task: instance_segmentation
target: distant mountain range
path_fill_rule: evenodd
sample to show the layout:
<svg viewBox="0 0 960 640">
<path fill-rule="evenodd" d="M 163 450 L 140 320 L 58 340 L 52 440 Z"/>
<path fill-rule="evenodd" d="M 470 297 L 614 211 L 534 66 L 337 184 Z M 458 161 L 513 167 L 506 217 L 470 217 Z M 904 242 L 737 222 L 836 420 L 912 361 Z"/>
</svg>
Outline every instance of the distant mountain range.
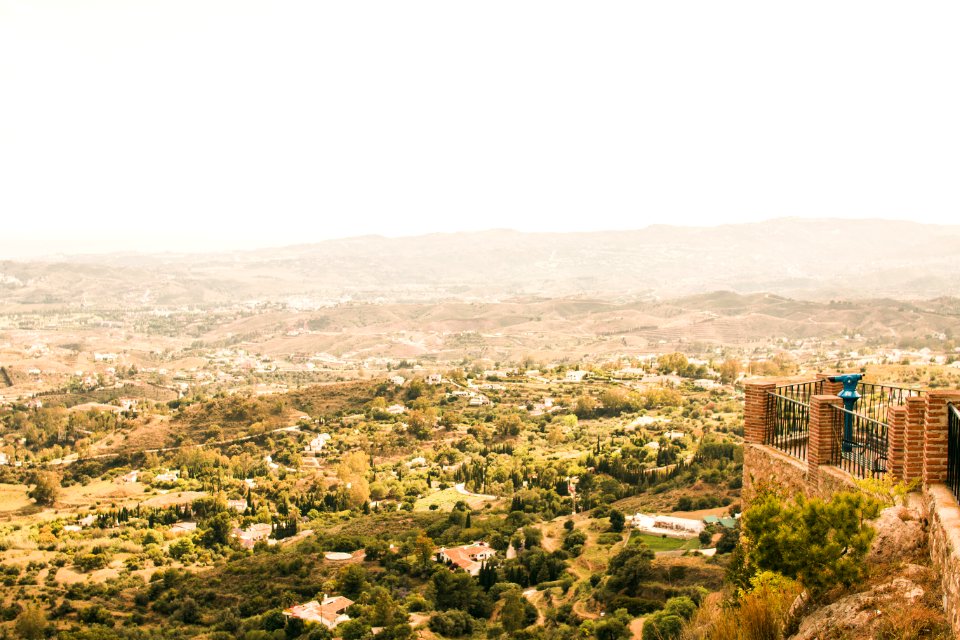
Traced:
<svg viewBox="0 0 960 640">
<path fill-rule="evenodd" d="M 215 304 L 254 299 L 275 300 L 301 299 L 304 305 L 341 299 L 394 301 L 493 300 L 528 296 L 547 297 L 589 296 L 622 300 L 668 298 L 725 289 L 741 293 L 766 292 L 800 298 L 862 298 L 884 296 L 910 299 L 960 295 L 960 226 L 941 226 L 882 220 L 780 219 L 759 223 L 695 228 L 658 225 L 635 231 L 580 233 L 527 233 L 505 230 L 395 238 L 368 236 L 261 250 L 205 254 L 121 254 L 67 256 L 50 261 L 0 261 L 0 305 L 160 305 Z"/>
</svg>

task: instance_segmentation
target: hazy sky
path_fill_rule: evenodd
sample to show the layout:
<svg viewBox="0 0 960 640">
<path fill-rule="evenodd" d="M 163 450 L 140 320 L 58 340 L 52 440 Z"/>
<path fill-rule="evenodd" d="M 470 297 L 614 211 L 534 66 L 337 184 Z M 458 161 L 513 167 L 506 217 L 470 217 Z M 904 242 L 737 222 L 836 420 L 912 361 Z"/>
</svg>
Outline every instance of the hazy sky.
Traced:
<svg viewBox="0 0 960 640">
<path fill-rule="evenodd" d="M 395 235 L 501 227 L 553 231 L 638 228 L 653 223 L 714 224 L 793 216 L 877 217 L 960 223 L 960 2 L 720 2 L 406 1 L 0 0 L 0 258 L 56 252 L 254 247 L 371 233 Z"/>
</svg>

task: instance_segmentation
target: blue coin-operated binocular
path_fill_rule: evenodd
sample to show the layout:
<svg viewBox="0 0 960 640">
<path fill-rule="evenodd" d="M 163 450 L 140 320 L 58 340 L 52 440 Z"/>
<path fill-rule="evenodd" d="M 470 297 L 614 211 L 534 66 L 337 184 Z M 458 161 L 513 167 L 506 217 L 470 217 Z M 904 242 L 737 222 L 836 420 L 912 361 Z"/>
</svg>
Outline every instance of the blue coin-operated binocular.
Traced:
<svg viewBox="0 0 960 640">
<path fill-rule="evenodd" d="M 842 446 L 842 451 L 848 453 L 852 451 L 853 447 L 853 412 L 857 402 L 861 396 L 857 391 L 857 387 L 863 376 L 862 374 L 844 374 L 827 378 L 830 382 L 840 382 L 843 386 L 843 390 L 838 394 L 844 403 L 844 407 L 847 411 L 844 415 L 844 420 Z"/>
</svg>

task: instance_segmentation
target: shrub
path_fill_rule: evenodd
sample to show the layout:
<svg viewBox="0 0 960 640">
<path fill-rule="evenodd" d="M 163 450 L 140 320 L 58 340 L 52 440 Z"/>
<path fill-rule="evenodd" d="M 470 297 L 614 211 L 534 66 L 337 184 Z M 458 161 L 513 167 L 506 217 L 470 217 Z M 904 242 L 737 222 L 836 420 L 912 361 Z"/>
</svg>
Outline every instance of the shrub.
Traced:
<svg viewBox="0 0 960 640">
<path fill-rule="evenodd" d="M 74 557 L 74 563 L 82 572 L 89 572 L 106 567 L 109 562 L 109 556 L 105 553 L 88 553 L 84 554 L 80 554 Z"/>
<path fill-rule="evenodd" d="M 430 630 L 441 635 L 449 637 L 458 637 L 471 634 L 473 631 L 473 618 L 464 612 L 457 610 L 437 613 L 432 616 L 429 621 L 428 626 Z"/>
<path fill-rule="evenodd" d="M 797 495 L 795 501 L 785 503 L 778 494 L 766 490 L 758 496 L 743 516 L 744 558 L 748 574 L 755 574 L 761 571 L 772 571 L 800 581 L 815 596 L 838 584 L 849 586 L 862 579 L 867 569 L 863 559 L 876 532 L 865 521 L 878 516 L 879 502 L 860 493 L 837 493 L 829 501 Z"/>
<path fill-rule="evenodd" d="M 79 613 L 79 619 L 86 624 L 100 624 L 106 626 L 114 626 L 114 619 L 110 612 L 102 606 L 98 605 L 93 605 L 82 609 Z"/>
<path fill-rule="evenodd" d="M 753 578 L 747 590 L 740 590 L 731 606 L 722 605 L 713 599 L 699 608 L 682 634 L 683 640 L 783 640 L 789 619 L 789 611 L 802 589 L 798 583 L 773 573 L 765 572 Z"/>
<path fill-rule="evenodd" d="M 679 638 L 683 628 L 683 618 L 675 614 L 663 610 L 655 613 L 645 619 L 642 634 L 642 640 L 675 640 Z"/>
<path fill-rule="evenodd" d="M 567 532 L 563 539 L 562 548 L 574 556 L 579 556 L 583 549 L 583 547 L 587 540 L 587 536 L 583 531 L 573 529 Z"/>
</svg>

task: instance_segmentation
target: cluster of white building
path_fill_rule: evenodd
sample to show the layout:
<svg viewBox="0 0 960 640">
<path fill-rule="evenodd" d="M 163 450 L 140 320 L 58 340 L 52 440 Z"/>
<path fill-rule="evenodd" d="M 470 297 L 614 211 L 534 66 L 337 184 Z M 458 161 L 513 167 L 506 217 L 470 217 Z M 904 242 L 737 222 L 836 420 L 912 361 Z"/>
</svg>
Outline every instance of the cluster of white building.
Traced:
<svg viewBox="0 0 960 640">
<path fill-rule="evenodd" d="M 689 538 L 697 536 L 706 526 L 703 521 L 684 518 L 639 513 L 628 517 L 628 522 L 635 528 L 646 533 L 676 537 Z"/>
</svg>

